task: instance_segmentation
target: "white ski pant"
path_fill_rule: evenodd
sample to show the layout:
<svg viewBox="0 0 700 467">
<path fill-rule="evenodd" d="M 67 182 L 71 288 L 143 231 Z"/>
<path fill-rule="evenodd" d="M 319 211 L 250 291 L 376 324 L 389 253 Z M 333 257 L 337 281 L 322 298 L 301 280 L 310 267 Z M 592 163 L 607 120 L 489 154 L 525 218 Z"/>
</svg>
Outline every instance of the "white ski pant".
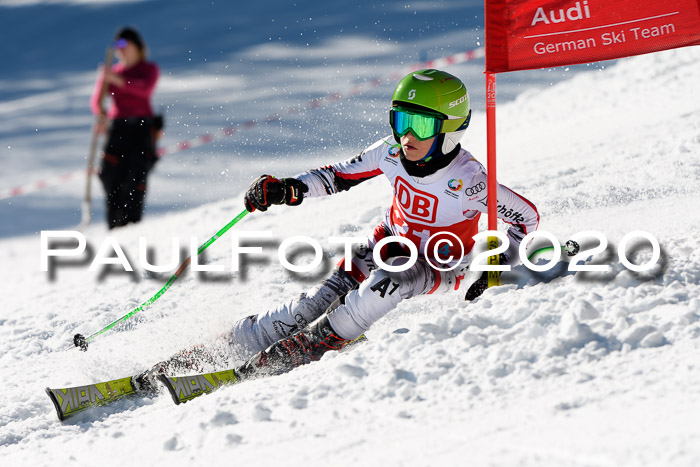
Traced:
<svg viewBox="0 0 700 467">
<path fill-rule="evenodd" d="M 410 268 L 400 272 L 390 272 L 377 268 L 372 258 L 372 249 L 379 239 L 388 234 L 381 224 L 369 238 L 368 245 L 356 248 L 352 260 L 352 271 L 346 272 L 342 261 L 333 275 L 311 290 L 262 314 L 250 316 L 236 323 L 229 336 L 229 342 L 240 356 L 245 358 L 265 349 L 280 339 L 286 338 L 328 312 L 330 325 L 340 337 L 347 339 L 357 338 L 369 329 L 371 325 L 399 304 L 401 300 L 423 294 L 442 293 L 457 289 L 460 279 L 464 277 L 462 269 L 442 272 L 434 269 L 426 261 L 419 259 Z M 382 255 L 384 262 L 392 266 L 405 265 L 409 259 L 404 256 L 396 256 L 396 250 Z"/>
<path fill-rule="evenodd" d="M 317 319 L 341 297 L 357 286 L 357 281 L 341 270 L 336 270 L 333 275 L 311 290 L 262 314 L 249 316 L 237 322 L 230 334 L 229 343 L 241 356 L 246 358 L 264 350 L 274 343 L 295 333 Z"/>
<path fill-rule="evenodd" d="M 411 268 L 401 272 L 389 272 L 379 269 L 372 271 L 367 279 L 360 284 L 359 288 L 355 288 L 357 283 L 342 270 L 338 270 L 327 280 L 317 287 L 298 297 L 262 314 L 250 316 L 236 323 L 230 335 L 230 342 L 242 357 L 251 356 L 303 328 L 329 310 L 329 321 L 334 331 L 343 339 L 355 339 L 368 330 L 372 324 L 392 310 L 404 299 L 424 294 L 443 293 L 456 289 L 462 276 L 454 271 L 444 272 L 436 271 L 424 261 L 419 260 Z M 397 265 L 404 264 L 407 258 L 398 257 L 387 260 L 388 264 Z"/>
<path fill-rule="evenodd" d="M 340 337 L 350 340 L 357 338 L 369 329 L 371 325 L 397 306 L 402 300 L 423 294 L 444 293 L 456 288 L 462 275 L 453 271 L 444 272 L 435 270 L 425 261 L 419 260 L 406 271 L 390 272 L 380 269 L 373 270 L 368 278 L 360 284 L 359 288 L 352 290 L 346 295 L 344 302 L 329 312 L 328 319 L 332 328 Z M 385 262 L 392 266 L 399 266 L 407 263 L 408 257 L 394 257 Z"/>
</svg>

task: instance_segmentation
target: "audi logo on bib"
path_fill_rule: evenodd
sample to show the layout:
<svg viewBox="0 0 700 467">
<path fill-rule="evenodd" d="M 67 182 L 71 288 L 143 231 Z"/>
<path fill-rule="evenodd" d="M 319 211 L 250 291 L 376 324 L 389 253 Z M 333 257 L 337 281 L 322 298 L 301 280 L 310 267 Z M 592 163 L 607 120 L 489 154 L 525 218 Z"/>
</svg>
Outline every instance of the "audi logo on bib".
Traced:
<svg viewBox="0 0 700 467">
<path fill-rule="evenodd" d="M 434 195 L 415 189 L 401 177 L 397 176 L 395 184 L 395 196 L 398 204 L 401 208 L 405 217 L 412 220 L 429 223 L 434 223 L 436 219 L 438 202 L 438 198 Z"/>
</svg>

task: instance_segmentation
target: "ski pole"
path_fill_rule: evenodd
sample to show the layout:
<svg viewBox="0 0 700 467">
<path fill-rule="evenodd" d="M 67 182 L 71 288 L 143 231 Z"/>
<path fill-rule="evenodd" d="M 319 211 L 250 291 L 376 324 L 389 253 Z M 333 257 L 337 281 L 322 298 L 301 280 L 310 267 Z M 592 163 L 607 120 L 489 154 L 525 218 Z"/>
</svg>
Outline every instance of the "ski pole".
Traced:
<svg viewBox="0 0 700 467">
<path fill-rule="evenodd" d="M 572 240 L 567 240 L 564 245 L 560 246 L 561 250 L 565 252 L 569 256 L 575 256 L 579 252 L 580 248 L 579 244 Z M 553 246 L 549 246 L 547 247 L 543 247 L 536 250 L 528 255 L 528 260 L 531 261 L 536 256 L 542 253 L 549 251 L 554 251 L 555 247 Z"/>
<path fill-rule="evenodd" d="M 148 300 L 122 317 L 114 321 L 102 329 L 86 337 L 79 333 L 74 336 L 73 341 L 74 346 L 83 351 L 87 351 L 88 345 L 93 340 L 111 329 L 120 322 L 125 321 L 150 305 L 163 295 L 172 285 L 191 262 L 191 255 L 182 263 L 178 269 L 163 287 L 153 296 Z M 239 221 L 249 213 L 245 209 L 207 241 L 198 248 L 197 255 L 200 254 L 215 241 L 224 234 Z M 65 350 L 67 350 L 74 347 L 69 347 Z"/>
<path fill-rule="evenodd" d="M 98 106 L 102 111 L 102 115 L 96 116 L 94 124 L 92 128 L 92 137 L 87 161 L 86 180 L 86 184 L 84 197 L 81 208 L 82 218 L 77 230 L 82 232 L 90 222 L 91 218 L 91 181 L 94 169 L 94 162 L 96 154 L 99 135 L 98 134 L 98 128 L 101 122 L 104 120 L 103 101 L 108 89 L 108 84 L 103 75 L 103 80 L 98 99 Z M 114 51 L 111 47 L 107 47 L 103 68 L 105 72 L 110 70 L 112 65 L 114 55 Z"/>
</svg>

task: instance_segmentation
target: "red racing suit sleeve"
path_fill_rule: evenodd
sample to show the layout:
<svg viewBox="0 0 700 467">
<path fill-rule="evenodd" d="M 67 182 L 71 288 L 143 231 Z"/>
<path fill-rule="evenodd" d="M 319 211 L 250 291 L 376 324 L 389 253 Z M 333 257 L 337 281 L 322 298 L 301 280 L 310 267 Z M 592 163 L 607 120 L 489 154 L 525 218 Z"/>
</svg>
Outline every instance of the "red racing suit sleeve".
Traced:
<svg viewBox="0 0 700 467">
<path fill-rule="evenodd" d="M 383 173 L 378 164 L 386 152 L 388 143 L 380 140 L 356 156 L 346 161 L 314 169 L 300 174 L 295 177 L 307 185 L 309 190 L 304 197 L 317 197 L 329 195 L 348 190 L 352 187 Z"/>
<path fill-rule="evenodd" d="M 506 233 L 510 243 L 506 254 L 509 264 L 513 265 L 517 263 L 519 256 L 518 249 L 520 244 L 525 236 L 538 228 L 540 218 L 538 211 L 534 204 L 506 186 L 499 184 L 497 188 L 497 217 L 511 225 Z M 473 177 L 467 186 L 463 204 L 464 217 L 473 218 L 476 212 L 487 213 L 487 174 L 481 169 Z"/>
</svg>

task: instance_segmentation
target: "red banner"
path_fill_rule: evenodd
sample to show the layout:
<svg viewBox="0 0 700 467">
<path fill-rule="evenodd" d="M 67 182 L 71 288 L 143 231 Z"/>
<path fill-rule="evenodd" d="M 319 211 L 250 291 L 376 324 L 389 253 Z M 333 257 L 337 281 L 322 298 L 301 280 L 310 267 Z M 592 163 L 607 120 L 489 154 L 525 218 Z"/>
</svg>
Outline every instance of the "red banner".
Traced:
<svg viewBox="0 0 700 467">
<path fill-rule="evenodd" d="M 582 0 L 576 1 L 548 0 L 486 0 L 486 72 L 501 72 L 585 63 L 624 57 L 691 45 L 700 45 L 700 0 L 676 0 L 664 2 L 657 0 Z"/>
</svg>

